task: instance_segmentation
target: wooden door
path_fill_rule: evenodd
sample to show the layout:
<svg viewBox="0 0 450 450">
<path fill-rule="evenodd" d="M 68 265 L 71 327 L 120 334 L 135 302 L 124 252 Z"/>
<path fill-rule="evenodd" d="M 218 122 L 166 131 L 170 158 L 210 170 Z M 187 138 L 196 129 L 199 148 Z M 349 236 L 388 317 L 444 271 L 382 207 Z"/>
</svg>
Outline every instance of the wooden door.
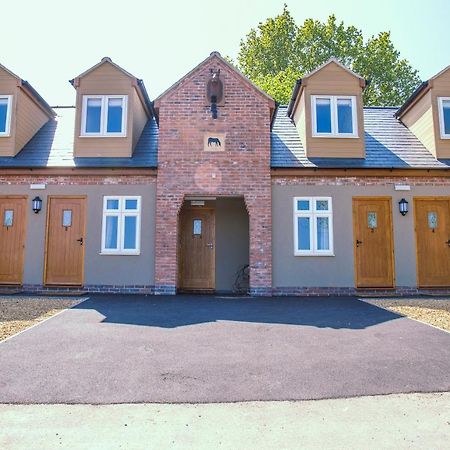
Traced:
<svg viewBox="0 0 450 450">
<path fill-rule="evenodd" d="M 450 197 L 443 197 L 439 198 L 414 198 L 415 222 L 416 241 L 417 257 L 417 282 L 419 287 L 446 287 L 450 286 Z"/>
<path fill-rule="evenodd" d="M 390 288 L 394 287 L 394 261 L 392 231 L 391 200 L 389 197 L 376 197 L 372 198 L 366 197 L 362 198 L 353 198 L 354 249 L 355 257 L 355 270 L 356 286 L 363 288 Z"/>
<path fill-rule="evenodd" d="M 0 199 L 0 284 L 7 284 L 18 285 L 22 284 L 24 261 L 25 233 L 27 206 L 27 197 L 7 196 Z"/>
<path fill-rule="evenodd" d="M 85 217 L 85 197 L 48 197 L 47 231 L 45 269 L 44 281 L 46 285 L 68 285 L 81 286 L 83 283 L 84 261 Z"/>
<path fill-rule="evenodd" d="M 215 290 L 215 215 L 213 209 L 199 208 L 197 209 L 183 209 L 180 215 L 179 274 L 179 286 L 180 290 L 201 291 Z"/>
</svg>

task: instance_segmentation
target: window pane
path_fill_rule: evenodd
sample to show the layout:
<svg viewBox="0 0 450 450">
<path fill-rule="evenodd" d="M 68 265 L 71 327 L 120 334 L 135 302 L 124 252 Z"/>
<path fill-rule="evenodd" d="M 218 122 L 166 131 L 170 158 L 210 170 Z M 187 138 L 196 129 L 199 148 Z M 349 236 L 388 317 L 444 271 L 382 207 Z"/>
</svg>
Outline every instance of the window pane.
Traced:
<svg viewBox="0 0 450 450">
<path fill-rule="evenodd" d="M 107 126 L 107 132 L 122 132 L 122 120 L 123 100 L 118 98 L 108 99 L 108 103 Z"/>
<path fill-rule="evenodd" d="M 137 216 L 125 216 L 124 221 L 124 249 L 136 249 L 137 220 Z"/>
<path fill-rule="evenodd" d="M 202 220 L 200 219 L 194 219 L 193 222 L 193 235 L 200 235 L 201 237 L 202 231 Z"/>
<path fill-rule="evenodd" d="M 353 133 L 352 114 L 352 103 L 351 99 L 338 99 L 337 102 L 338 124 L 338 133 Z"/>
<path fill-rule="evenodd" d="M 298 217 L 298 250 L 311 250 L 310 237 L 310 217 Z"/>
<path fill-rule="evenodd" d="M 101 99 L 92 98 L 87 100 L 86 121 L 86 125 L 85 132 L 90 133 L 99 133 L 101 124 Z"/>
<path fill-rule="evenodd" d="M 322 133 L 331 133 L 331 103 L 330 99 L 326 99 L 318 98 L 316 101 L 316 114 L 317 132 Z"/>
<path fill-rule="evenodd" d="M 316 203 L 316 210 L 319 211 L 328 211 L 329 207 L 328 206 L 328 200 L 317 200 Z"/>
<path fill-rule="evenodd" d="M 118 249 L 118 237 L 117 239 L 118 231 L 118 216 L 107 216 L 106 219 L 105 242 L 105 249 Z"/>
<path fill-rule="evenodd" d="M 319 217 L 315 220 L 317 220 L 317 250 L 329 250 L 330 246 L 329 239 L 329 217 Z"/>
<path fill-rule="evenodd" d="M 126 199 L 125 202 L 125 209 L 130 210 L 137 210 L 137 206 L 138 202 L 137 199 Z"/>
<path fill-rule="evenodd" d="M 107 202 L 106 208 L 109 210 L 118 210 L 119 208 L 119 200 L 117 199 L 108 199 Z"/>
<path fill-rule="evenodd" d="M 6 132 L 6 120 L 7 116 L 8 100 L 7 98 L 0 98 L 0 133 L 2 133 Z"/>
<path fill-rule="evenodd" d="M 63 227 L 68 227 L 72 226 L 72 210 L 63 210 L 62 223 Z"/>
<path fill-rule="evenodd" d="M 444 133 L 450 135 L 450 100 L 445 100 L 442 102 L 443 106 L 443 113 L 444 129 Z"/>
<path fill-rule="evenodd" d="M 309 200 L 298 200 L 297 203 L 297 210 L 302 211 L 309 211 L 310 209 L 310 204 Z"/>
<path fill-rule="evenodd" d="M 5 210 L 4 213 L 4 220 L 3 225 L 7 227 L 12 227 L 13 223 L 14 211 L 12 210 Z"/>
</svg>

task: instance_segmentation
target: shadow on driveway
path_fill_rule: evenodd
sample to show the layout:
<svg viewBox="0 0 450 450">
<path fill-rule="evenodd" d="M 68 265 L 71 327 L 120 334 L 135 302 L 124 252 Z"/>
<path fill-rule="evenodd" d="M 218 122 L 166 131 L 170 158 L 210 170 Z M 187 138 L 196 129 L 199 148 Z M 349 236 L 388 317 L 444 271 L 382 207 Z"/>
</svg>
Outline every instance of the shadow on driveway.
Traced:
<svg viewBox="0 0 450 450">
<path fill-rule="evenodd" d="M 329 298 L 290 298 L 286 297 L 274 298 L 229 297 L 223 296 L 196 296 L 184 295 L 167 297 L 151 296 L 130 296 L 125 298 L 101 295 L 88 300 L 74 309 L 94 309 L 105 317 L 102 322 L 154 327 L 171 328 L 221 321 L 225 321 L 270 324 L 301 325 L 322 328 L 343 329 L 364 329 L 371 326 L 400 318 L 398 314 L 358 301 L 352 297 Z"/>
</svg>

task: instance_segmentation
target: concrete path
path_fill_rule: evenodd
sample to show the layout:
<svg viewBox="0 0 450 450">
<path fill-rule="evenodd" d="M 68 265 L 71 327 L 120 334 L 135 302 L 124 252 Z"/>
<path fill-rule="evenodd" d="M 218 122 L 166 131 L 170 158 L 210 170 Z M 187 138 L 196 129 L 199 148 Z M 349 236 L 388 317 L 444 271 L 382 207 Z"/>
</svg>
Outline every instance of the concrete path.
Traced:
<svg viewBox="0 0 450 450">
<path fill-rule="evenodd" d="M 234 402 L 239 401 L 323 399 L 393 393 L 450 391 L 450 334 L 351 298 L 311 298 L 248 299 L 189 296 L 167 298 L 149 297 L 115 297 L 99 296 L 87 301 L 15 337 L 0 344 L 0 403 L 92 403 L 96 404 L 153 402 L 172 403 Z"/>
<path fill-rule="evenodd" d="M 115 405 L 103 406 L 81 405 L 4 405 L 0 406 L 0 448 L 10 450 L 51 449 L 196 449 L 246 449 L 322 449 L 409 449 L 450 449 L 450 394 L 410 394 L 347 399 L 295 402 L 260 402 L 225 404 L 175 405 Z"/>
</svg>

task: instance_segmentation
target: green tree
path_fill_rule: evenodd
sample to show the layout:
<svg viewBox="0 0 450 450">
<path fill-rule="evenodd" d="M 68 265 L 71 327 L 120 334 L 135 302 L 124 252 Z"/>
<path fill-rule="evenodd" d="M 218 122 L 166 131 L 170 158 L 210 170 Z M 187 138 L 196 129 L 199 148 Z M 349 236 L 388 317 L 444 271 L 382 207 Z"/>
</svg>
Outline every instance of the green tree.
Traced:
<svg viewBox="0 0 450 450">
<path fill-rule="evenodd" d="M 391 40 L 389 32 L 382 32 L 365 41 L 361 30 L 338 21 L 334 15 L 329 16 L 326 22 L 310 19 L 306 19 L 302 26 L 298 27 L 285 4 L 282 13 L 274 18 L 270 18 L 251 31 L 241 42 L 236 66 L 256 84 L 281 103 L 288 103 L 295 81 L 333 57 L 362 76 L 370 82 L 363 93 L 364 105 L 401 105 L 420 82 L 417 70 L 413 69 L 407 60 L 401 59 Z"/>
</svg>

